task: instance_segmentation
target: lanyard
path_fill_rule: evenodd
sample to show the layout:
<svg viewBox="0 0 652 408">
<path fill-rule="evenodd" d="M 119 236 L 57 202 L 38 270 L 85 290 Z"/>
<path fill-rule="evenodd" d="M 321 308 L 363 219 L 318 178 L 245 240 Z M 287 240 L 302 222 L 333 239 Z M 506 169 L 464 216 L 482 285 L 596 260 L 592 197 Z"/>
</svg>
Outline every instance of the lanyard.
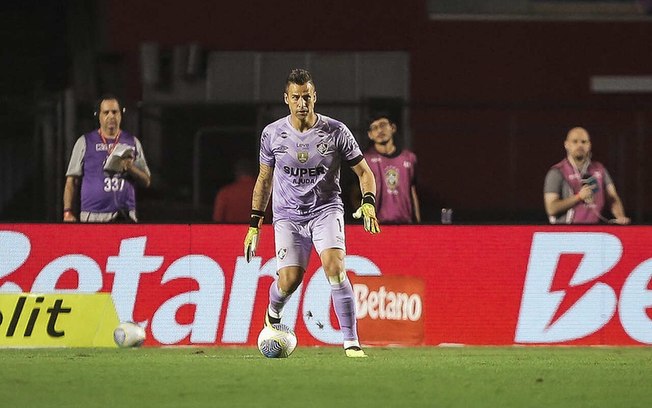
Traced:
<svg viewBox="0 0 652 408">
<path fill-rule="evenodd" d="M 112 144 L 109 144 L 107 140 L 103 134 L 102 133 L 101 129 L 102 128 L 98 129 L 98 133 L 100 136 L 104 144 L 107 145 L 107 157 L 110 156 L 113 151 L 117 145 L 120 137 L 121 135 L 121 131 L 120 129 L 117 135 L 114 139 Z"/>
</svg>

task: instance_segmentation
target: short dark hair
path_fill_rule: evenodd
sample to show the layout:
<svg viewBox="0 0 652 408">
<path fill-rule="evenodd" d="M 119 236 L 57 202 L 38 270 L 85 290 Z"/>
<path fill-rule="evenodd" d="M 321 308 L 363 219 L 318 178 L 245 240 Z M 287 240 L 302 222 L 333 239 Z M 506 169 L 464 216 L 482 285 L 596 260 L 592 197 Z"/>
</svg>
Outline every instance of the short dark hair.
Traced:
<svg viewBox="0 0 652 408">
<path fill-rule="evenodd" d="M 100 112 L 102 102 L 106 100 L 116 100 L 118 104 L 120 112 L 124 114 L 125 110 L 120 99 L 115 95 L 110 93 L 106 93 L 101 96 L 96 102 L 94 109 L 94 116 L 98 116 Z"/>
<path fill-rule="evenodd" d="M 311 73 L 304 69 L 296 68 L 291 70 L 287 78 L 285 88 L 285 92 L 287 92 L 288 88 L 291 83 L 299 85 L 303 85 L 311 81 L 314 87 L 314 82 Z"/>
<path fill-rule="evenodd" d="M 387 119 L 390 123 L 395 124 L 396 124 L 396 122 L 393 117 L 388 111 L 381 110 L 379 111 L 375 111 L 368 115 L 367 120 L 367 129 L 370 129 L 372 123 L 378 120 L 383 118 Z"/>
</svg>

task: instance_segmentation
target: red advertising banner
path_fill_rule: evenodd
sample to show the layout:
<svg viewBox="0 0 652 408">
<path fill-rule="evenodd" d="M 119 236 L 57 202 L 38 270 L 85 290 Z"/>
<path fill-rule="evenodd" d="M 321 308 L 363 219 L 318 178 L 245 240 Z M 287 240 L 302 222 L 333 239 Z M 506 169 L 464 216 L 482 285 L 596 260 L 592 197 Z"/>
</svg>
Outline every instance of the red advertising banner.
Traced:
<svg viewBox="0 0 652 408">
<path fill-rule="evenodd" d="M 372 313 L 378 314 L 381 296 L 388 302 L 387 292 L 418 294 L 422 309 L 415 323 L 423 326 L 422 344 L 510 345 L 515 344 L 615 345 L 652 344 L 652 228 L 632 226 L 567 227 L 563 226 L 384 226 L 382 233 L 371 237 L 359 226 L 347 226 L 347 269 L 354 285 L 371 276 L 415 278 L 423 284 L 422 291 L 390 288 L 389 283 L 367 287 L 369 294 L 356 293 L 362 336 L 369 333 L 371 343 L 394 338 L 377 338 L 378 332 L 365 328 L 371 291 Z M 262 324 L 268 289 L 276 272 L 272 228 L 265 225 L 257 257 L 247 264 L 242 255 L 242 242 L 247 226 L 209 225 L 143 225 L 4 224 L 0 226 L 0 292 L 65 293 L 110 292 L 120 320 L 134 320 L 147 328 L 147 345 L 178 344 L 253 345 Z M 294 328 L 302 345 L 341 344 L 341 337 L 331 306 L 330 288 L 314 252 L 303 282 L 286 307 L 282 321 Z M 6 320 L 0 323 L 0 335 L 4 335 Z M 416 317 L 416 296 L 410 305 Z"/>
<path fill-rule="evenodd" d="M 397 276 L 352 276 L 352 280 L 356 301 L 357 309 L 358 331 L 365 344 L 376 345 L 422 345 L 424 340 L 424 309 L 425 287 L 423 279 L 412 276 Z"/>
</svg>

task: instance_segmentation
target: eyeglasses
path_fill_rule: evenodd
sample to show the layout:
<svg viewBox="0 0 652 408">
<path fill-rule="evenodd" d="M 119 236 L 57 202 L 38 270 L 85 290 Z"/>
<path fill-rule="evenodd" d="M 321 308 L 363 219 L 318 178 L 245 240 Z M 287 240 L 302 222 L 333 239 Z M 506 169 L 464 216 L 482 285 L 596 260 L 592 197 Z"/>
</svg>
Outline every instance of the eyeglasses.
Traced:
<svg viewBox="0 0 652 408">
<path fill-rule="evenodd" d="M 388 121 L 383 121 L 369 127 L 370 132 L 371 131 L 375 131 L 377 130 L 386 128 L 390 126 L 390 122 Z"/>
</svg>

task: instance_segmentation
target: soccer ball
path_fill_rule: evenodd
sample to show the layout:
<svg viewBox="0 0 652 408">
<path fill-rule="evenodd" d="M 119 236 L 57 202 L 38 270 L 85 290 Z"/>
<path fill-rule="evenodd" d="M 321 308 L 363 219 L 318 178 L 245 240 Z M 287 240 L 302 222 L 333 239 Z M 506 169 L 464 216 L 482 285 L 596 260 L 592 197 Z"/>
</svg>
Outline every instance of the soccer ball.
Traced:
<svg viewBox="0 0 652 408">
<path fill-rule="evenodd" d="M 123 322 L 114 330 L 113 334 L 115 343 L 120 347 L 138 347 L 143 344 L 146 338 L 145 330 L 134 322 Z"/>
<path fill-rule="evenodd" d="M 285 358 L 290 356 L 297 346 L 297 337 L 291 328 L 283 324 L 278 323 L 271 326 L 265 326 L 259 334 L 257 344 L 260 351 L 266 358 Z"/>
</svg>

